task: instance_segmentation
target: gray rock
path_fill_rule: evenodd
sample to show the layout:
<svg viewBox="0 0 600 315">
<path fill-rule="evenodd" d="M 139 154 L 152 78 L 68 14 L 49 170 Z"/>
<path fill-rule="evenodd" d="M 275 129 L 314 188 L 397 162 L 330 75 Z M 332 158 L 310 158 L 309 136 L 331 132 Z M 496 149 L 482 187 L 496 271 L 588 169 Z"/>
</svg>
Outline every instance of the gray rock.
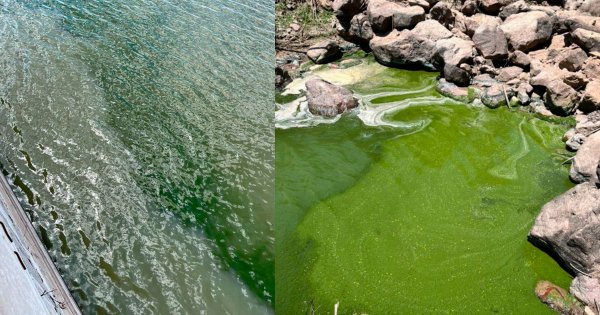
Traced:
<svg viewBox="0 0 600 315">
<path fill-rule="evenodd" d="M 310 112 L 314 114 L 329 117 L 333 117 L 358 106 L 358 102 L 356 98 L 354 98 L 351 91 L 343 87 L 337 86 L 319 78 L 311 78 L 306 83 L 308 107 Z"/>
<path fill-rule="evenodd" d="M 597 173 L 598 164 L 600 160 L 600 133 L 596 132 L 588 137 L 578 150 L 576 155 L 573 160 L 570 171 L 570 178 L 573 182 L 578 183 L 589 182 L 594 183 L 598 180 Z"/>
<path fill-rule="evenodd" d="M 432 62 L 433 54 L 435 50 L 435 44 L 433 40 L 415 33 L 415 32 L 407 30 L 399 31 L 395 30 L 384 36 L 375 36 L 370 42 L 370 47 L 377 61 L 387 66 L 410 67 L 414 66 L 434 69 Z"/>
<path fill-rule="evenodd" d="M 496 79 L 501 82 L 507 82 L 512 80 L 516 78 L 518 80 L 519 76 L 523 73 L 523 69 L 519 67 L 515 66 L 510 66 L 512 67 L 508 67 L 500 69 L 498 75 Z"/>
<path fill-rule="evenodd" d="M 576 128 L 575 126 L 575 131 L 582 134 L 586 137 L 590 136 L 590 135 L 596 133 L 594 132 L 600 131 L 600 111 L 596 111 L 588 114 L 584 116 L 585 118 L 577 121 Z"/>
<path fill-rule="evenodd" d="M 473 101 L 469 97 L 469 89 L 466 87 L 460 87 L 450 82 L 443 78 L 438 81 L 436 88 L 439 93 L 450 98 L 467 103 Z"/>
<path fill-rule="evenodd" d="M 586 138 L 583 134 L 576 133 L 566 141 L 566 148 L 570 151 L 578 151 L 582 144 L 585 142 Z"/>
<path fill-rule="evenodd" d="M 578 274 L 582 272 L 590 274 L 597 270 L 600 265 L 600 225 L 597 220 L 597 216 L 600 212 L 600 190 L 592 183 L 580 184 L 544 205 L 531 230 L 528 237 L 533 244 L 547 251 L 559 260 L 562 266 L 574 274 Z"/>
<path fill-rule="evenodd" d="M 511 99 L 515 94 L 512 89 L 507 89 L 503 84 L 496 83 L 486 88 L 482 88 L 480 98 L 484 105 L 490 108 L 497 108 L 503 106 L 507 106 L 506 98 Z"/>
<path fill-rule="evenodd" d="M 587 0 L 577 9 L 581 12 L 587 13 L 593 16 L 600 17 L 600 0 Z"/>
<path fill-rule="evenodd" d="M 572 282 L 569 290 L 571 294 L 586 305 L 591 306 L 595 309 L 600 300 L 600 280 L 596 277 L 590 277 L 582 274 L 578 274 Z"/>
<path fill-rule="evenodd" d="M 580 71 L 576 72 L 573 72 L 563 71 L 564 75 L 563 80 L 566 84 L 570 86 L 574 89 L 578 91 L 585 88 L 588 83 L 588 81 L 584 74 Z"/>
<path fill-rule="evenodd" d="M 519 13 L 529 11 L 530 7 L 529 6 L 525 1 L 521 0 L 519 0 L 501 8 L 501 9 L 498 15 L 502 20 L 504 20 L 510 16 Z"/>
<path fill-rule="evenodd" d="M 322 64 L 337 60 L 342 57 L 342 53 L 337 43 L 333 40 L 324 40 L 308 48 L 307 55 L 310 60 L 318 64 Z"/>
<path fill-rule="evenodd" d="M 447 27 L 454 24 L 455 19 L 450 6 L 447 2 L 439 2 L 431 8 L 429 13 L 432 19 L 437 20 L 441 24 Z"/>
<path fill-rule="evenodd" d="M 557 32 L 571 32 L 581 28 L 582 29 L 588 30 L 596 32 L 600 32 L 600 17 L 595 17 L 591 16 L 583 15 L 579 12 L 575 11 L 558 11 L 556 14 L 556 23 L 555 27 Z"/>
<path fill-rule="evenodd" d="M 477 11 L 477 4 L 476 0 L 465 0 L 460 9 L 460 11 L 464 14 L 468 16 L 470 16 L 476 13 Z"/>
<path fill-rule="evenodd" d="M 479 0 L 478 3 L 479 3 L 479 7 L 481 11 L 487 14 L 494 15 L 498 14 L 500 10 L 502 7 L 507 5 L 514 1 L 515 0 Z"/>
<path fill-rule="evenodd" d="M 571 87 L 562 81 L 558 80 L 554 80 L 546 86 L 547 90 L 544 96 L 544 99 L 549 110 L 553 113 L 560 116 L 566 116 L 572 113 L 575 107 L 577 99 L 577 92 Z"/>
<path fill-rule="evenodd" d="M 464 69 L 452 64 L 445 64 L 443 68 L 443 75 L 446 80 L 455 84 L 462 87 L 468 86 L 471 78 L 469 72 Z"/>
<path fill-rule="evenodd" d="M 367 5 L 367 1 L 361 0 L 334 0 L 332 4 L 332 9 L 336 15 L 339 20 L 349 22 L 353 16 L 365 10 Z"/>
<path fill-rule="evenodd" d="M 383 33 L 391 31 L 392 29 L 393 16 L 398 13 L 405 9 L 405 7 L 397 3 L 391 1 L 383 0 L 371 0 L 368 5 L 367 10 L 367 15 L 372 28 L 376 32 Z"/>
<path fill-rule="evenodd" d="M 404 7 L 401 11 L 394 14 L 392 23 L 394 28 L 401 30 L 402 29 L 409 29 L 414 27 L 420 22 L 425 21 L 425 12 L 423 8 L 418 6 L 407 6 L 409 7 Z"/>
<path fill-rule="evenodd" d="M 600 109 L 600 80 L 593 80 L 587 84 L 586 88 L 581 101 L 578 108 L 582 111 L 586 113 L 592 112 Z"/>
<path fill-rule="evenodd" d="M 546 13 L 538 11 L 533 11 L 515 14 L 509 17 L 499 26 L 506 35 L 509 45 L 515 50 L 520 50 L 524 52 L 527 52 L 545 44 L 551 38 L 553 27 L 552 21 Z"/>
<path fill-rule="evenodd" d="M 554 58 L 560 69 L 565 69 L 572 72 L 578 71 L 584 64 L 588 57 L 586 53 L 580 48 L 576 46 L 570 46 L 560 50 L 555 58 Z"/>
<path fill-rule="evenodd" d="M 564 8 L 568 10 L 576 10 L 580 12 L 588 14 L 592 16 L 600 16 L 600 0 L 565 0 Z"/>
<path fill-rule="evenodd" d="M 600 52 L 600 33 L 579 28 L 572 32 L 573 42 L 575 43 L 588 52 Z"/>
<path fill-rule="evenodd" d="M 530 66 L 531 61 L 528 55 L 518 50 L 513 52 L 510 56 L 509 61 L 514 65 L 520 67 L 524 69 L 528 69 Z"/>
<path fill-rule="evenodd" d="M 367 17 L 364 13 L 359 13 L 352 18 L 350 24 L 347 34 L 348 36 L 344 38 L 348 41 L 355 43 L 359 45 L 364 46 L 368 45 L 368 43 L 374 36 L 371 25 Z"/>
<path fill-rule="evenodd" d="M 439 40 L 449 38 L 453 36 L 452 32 L 450 31 L 438 22 L 434 20 L 427 20 L 417 24 L 411 31 L 414 34 L 420 37 L 422 37 L 435 42 Z"/>
<path fill-rule="evenodd" d="M 600 79 L 600 59 L 591 57 L 586 60 L 586 61 L 582 67 L 582 71 L 586 78 L 591 81 L 591 80 Z"/>
<path fill-rule="evenodd" d="M 496 23 L 483 23 L 476 29 L 472 38 L 476 48 L 483 57 L 489 59 L 506 59 L 508 56 L 508 44 L 504 33 Z"/>
<path fill-rule="evenodd" d="M 457 66 L 463 63 L 470 63 L 474 56 L 474 44 L 472 41 L 454 37 L 450 38 L 438 40 L 435 45 L 434 61 L 434 65 L 438 66 L 439 69 L 448 64 Z"/>
</svg>

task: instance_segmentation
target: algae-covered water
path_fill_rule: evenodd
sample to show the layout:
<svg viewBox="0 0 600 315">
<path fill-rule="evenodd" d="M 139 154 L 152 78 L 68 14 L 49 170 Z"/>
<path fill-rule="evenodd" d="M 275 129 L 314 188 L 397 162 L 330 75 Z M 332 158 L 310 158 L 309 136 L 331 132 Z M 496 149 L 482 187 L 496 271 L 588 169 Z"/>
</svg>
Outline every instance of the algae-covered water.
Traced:
<svg viewBox="0 0 600 315">
<path fill-rule="evenodd" d="M 41 0 L 0 0 L 0 164 L 84 314 L 271 314 L 274 291 L 274 232 L 273 228 L 274 196 L 274 138 L 272 110 L 273 103 L 274 3 L 270 0 L 129 0 L 125 1 Z"/>
<path fill-rule="evenodd" d="M 435 74 L 387 69 L 350 85 L 365 102 L 359 113 L 346 115 L 335 123 L 302 128 L 280 129 L 276 131 L 276 280 L 278 285 L 276 305 L 279 314 L 298 314 L 315 310 L 317 314 L 333 314 L 334 304 L 339 303 L 339 314 L 488 314 L 551 314 L 550 310 L 536 299 L 533 290 L 537 281 L 544 278 L 566 287 L 571 279 L 551 258 L 527 242 L 526 236 L 541 206 L 546 202 L 570 187 L 560 137 L 568 127 L 560 122 L 550 123 L 525 113 L 468 106 L 443 98 L 434 91 Z M 335 70 L 315 73 L 336 81 Z"/>
</svg>

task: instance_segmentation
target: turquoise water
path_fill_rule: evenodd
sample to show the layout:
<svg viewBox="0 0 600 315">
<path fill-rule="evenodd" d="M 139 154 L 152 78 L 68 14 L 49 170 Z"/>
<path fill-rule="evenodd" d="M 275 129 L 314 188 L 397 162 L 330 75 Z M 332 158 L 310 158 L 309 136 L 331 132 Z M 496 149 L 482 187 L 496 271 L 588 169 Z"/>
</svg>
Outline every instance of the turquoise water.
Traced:
<svg viewBox="0 0 600 315">
<path fill-rule="evenodd" d="M 159 1 L 141 0 L 117 2 L 87 1 L 24 1 L 8 0 L 0 2 L 0 163 L 84 313 L 162 314 L 167 313 L 254 314 L 272 313 L 271 302 L 274 295 L 273 256 L 274 247 L 273 210 L 273 141 L 272 105 L 274 14 L 272 1 Z"/>
</svg>

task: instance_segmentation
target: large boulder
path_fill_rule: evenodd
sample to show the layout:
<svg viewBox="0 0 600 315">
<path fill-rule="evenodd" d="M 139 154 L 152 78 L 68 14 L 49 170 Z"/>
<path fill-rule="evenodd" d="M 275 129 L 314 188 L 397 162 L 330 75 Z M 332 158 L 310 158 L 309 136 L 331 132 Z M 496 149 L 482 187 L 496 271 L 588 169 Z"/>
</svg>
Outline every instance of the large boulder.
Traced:
<svg viewBox="0 0 600 315">
<path fill-rule="evenodd" d="M 447 28 L 454 24 L 455 18 L 450 6 L 447 2 L 439 2 L 431 8 L 429 12 L 432 19 L 436 20 Z"/>
<path fill-rule="evenodd" d="M 308 48 L 307 55 L 309 59 L 315 63 L 320 64 L 331 62 L 341 58 L 342 54 L 341 50 L 337 43 L 333 40 L 327 39 L 329 40 L 323 40 Z"/>
<path fill-rule="evenodd" d="M 586 113 L 592 112 L 600 109 L 600 80 L 595 80 L 588 83 L 587 85 L 581 101 L 578 108 L 582 111 Z"/>
<path fill-rule="evenodd" d="M 434 20 L 427 20 L 417 24 L 411 31 L 414 35 L 428 39 L 434 42 L 443 39 L 449 38 L 453 36 L 452 32 L 451 32 L 446 28 L 438 22 Z"/>
<path fill-rule="evenodd" d="M 432 58 L 434 54 L 437 40 L 453 37 L 453 34 L 438 22 L 433 20 L 427 20 L 417 24 L 414 29 L 401 31 L 395 30 L 384 36 L 375 36 L 370 43 L 370 47 L 377 61 L 387 66 L 408 67 L 423 67 L 429 69 L 435 69 L 432 62 Z"/>
<path fill-rule="evenodd" d="M 572 32 L 573 42 L 575 43 L 588 52 L 600 52 L 600 33 L 579 28 Z"/>
<path fill-rule="evenodd" d="M 329 117 L 333 117 L 358 106 L 358 102 L 356 98 L 354 98 L 352 92 L 346 88 L 337 86 L 319 78 L 311 78 L 306 82 L 307 98 L 309 111 L 314 114 Z"/>
<path fill-rule="evenodd" d="M 556 30 L 559 32 L 570 32 L 580 28 L 591 31 L 600 32 L 600 17 L 595 17 L 587 15 L 584 15 L 579 12 L 575 11 L 561 11 L 556 12 Z"/>
<path fill-rule="evenodd" d="M 395 30 L 384 36 L 375 36 L 370 42 L 370 47 L 377 61 L 387 66 L 406 67 L 423 67 L 433 69 L 432 58 L 435 47 L 435 43 L 429 39 L 418 35 L 408 30 L 399 31 Z"/>
<path fill-rule="evenodd" d="M 509 45 L 515 50 L 520 50 L 526 52 L 534 49 L 546 43 L 551 37 L 553 29 L 552 19 L 545 13 L 540 11 L 533 11 L 515 14 L 509 17 L 499 26 L 506 35 Z"/>
<path fill-rule="evenodd" d="M 571 294 L 586 305 L 595 307 L 600 299 L 600 280 L 596 277 L 591 277 L 583 274 L 579 274 L 572 282 L 569 290 Z"/>
<path fill-rule="evenodd" d="M 595 183 L 598 179 L 597 172 L 598 164 L 600 160 L 600 132 L 596 132 L 588 137 L 578 151 L 573 160 L 570 171 L 570 179 L 576 183 L 590 182 Z"/>
<path fill-rule="evenodd" d="M 374 32 L 383 33 L 388 32 L 392 30 L 392 26 L 393 16 L 406 8 L 398 3 L 385 0 L 371 0 L 368 5 L 367 10 L 367 15 L 372 28 Z"/>
<path fill-rule="evenodd" d="M 470 63 L 474 56 L 474 44 L 471 40 L 467 40 L 456 37 L 452 37 L 450 38 L 438 40 L 435 45 L 434 63 L 440 70 L 445 65 L 449 64 L 457 66 L 463 63 Z"/>
<path fill-rule="evenodd" d="M 598 270 L 600 266 L 600 227 L 597 217 L 600 212 L 600 190 L 592 183 L 580 184 L 544 205 L 531 230 L 528 237 L 532 243 L 548 252 L 557 259 L 562 266 L 574 274 L 586 273 L 590 274 Z"/>
<path fill-rule="evenodd" d="M 497 23 L 483 23 L 476 29 L 472 38 L 476 48 L 483 57 L 487 59 L 506 59 L 508 56 L 508 44 L 504 32 L 502 31 Z"/>
<path fill-rule="evenodd" d="M 367 1 L 361 0 L 334 0 L 331 7 L 337 17 L 340 21 L 349 22 L 353 16 L 365 10 L 367 5 Z"/>
<path fill-rule="evenodd" d="M 359 45 L 368 47 L 368 43 L 374 36 L 372 28 L 366 14 L 360 13 L 351 18 L 350 26 L 347 32 L 347 36 L 343 38 L 351 42 L 355 43 Z"/>
<path fill-rule="evenodd" d="M 572 113 L 575 107 L 577 100 L 577 92 L 573 88 L 562 81 L 555 79 L 547 85 L 547 89 L 544 95 L 545 101 L 547 106 L 555 115 L 566 116 Z"/>
<path fill-rule="evenodd" d="M 425 12 L 423 8 L 419 6 L 407 6 L 409 7 L 404 7 L 401 11 L 394 14 L 392 23 L 394 28 L 401 30 L 402 29 L 408 29 L 412 28 L 420 22 L 425 21 Z"/>
</svg>

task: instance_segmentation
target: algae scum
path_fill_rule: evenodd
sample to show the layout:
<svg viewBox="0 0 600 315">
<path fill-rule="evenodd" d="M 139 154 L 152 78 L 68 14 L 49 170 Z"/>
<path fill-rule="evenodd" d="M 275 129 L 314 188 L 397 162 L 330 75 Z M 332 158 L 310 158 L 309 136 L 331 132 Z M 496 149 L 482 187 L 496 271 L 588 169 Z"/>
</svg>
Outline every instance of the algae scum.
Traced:
<svg viewBox="0 0 600 315">
<path fill-rule="evenodd" d="M 272 104 L 274 16 L 272 1 L 159 0 L 103 1 L 8 0 L 0 2 L 0 100 L 0 163 L 79 305 L 86 314 L 271 314 L 274 293 L 273 186 L 274 174 Z"/>
<path fill-rule="evenodd" d="M 568 126 L 541 120 L 529 114 L 473 107 L 448 100 L 435 93 L 435 74 L 388 69 L 351 86 L 362 97 L 365 104 L 358 114 L 348 114 L 335 123 L 303 128 L 280 129 L 276 131 L 276 274 L 277 290 L 276 308 L 280 314 L 297 314 L 314 310 L 319 314 L 332 314 L 335 303 L 340 302 L 340 314 L 434 314 L 447 313 L 470 314 L 552 314 L 535 296 L 533 290 L 538 279 L 546 279 L 566 287 L 571 279 L 551 258 L 527 242 L 526 236 L 541 205 L 570 187 L 561 138 Z M 330 70 L 315 74 L 335 79 Z"/>
</svg>

